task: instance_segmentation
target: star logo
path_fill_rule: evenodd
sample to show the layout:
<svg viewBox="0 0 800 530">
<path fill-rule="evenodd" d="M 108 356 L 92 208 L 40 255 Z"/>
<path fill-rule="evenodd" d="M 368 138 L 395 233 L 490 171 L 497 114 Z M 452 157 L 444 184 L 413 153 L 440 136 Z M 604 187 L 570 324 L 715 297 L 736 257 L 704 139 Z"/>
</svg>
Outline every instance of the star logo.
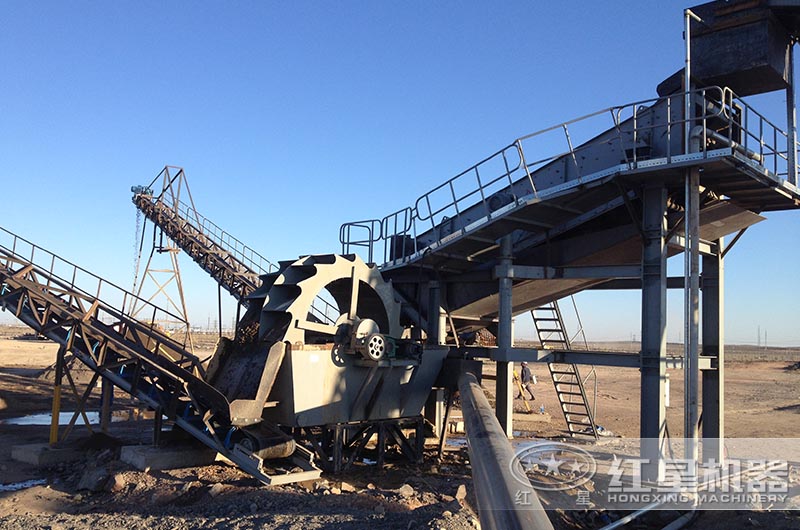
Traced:
<svg viewBox="0 0 800 530">
<path fill-rule="evenodd" d="M 512 463 L 512 472 L 519 477 L 521 483 L 525 485 L 531 484 L 535 489 L 545 491 L 561 491 L 579 487 L 593 478 L 597 470 L 597 465 L 592 455 L 579 447 L 561 442 L 538 441 L 519 449 Z"/>
<path fill-rule="evenodd" d="M 551 452 L 549 459 L 545 460 L 543 463 L 547 466 L 546 473 L 556 475 L 559 471 L 559 467 L 563 462 L 556 459 Z"/>
</svg>

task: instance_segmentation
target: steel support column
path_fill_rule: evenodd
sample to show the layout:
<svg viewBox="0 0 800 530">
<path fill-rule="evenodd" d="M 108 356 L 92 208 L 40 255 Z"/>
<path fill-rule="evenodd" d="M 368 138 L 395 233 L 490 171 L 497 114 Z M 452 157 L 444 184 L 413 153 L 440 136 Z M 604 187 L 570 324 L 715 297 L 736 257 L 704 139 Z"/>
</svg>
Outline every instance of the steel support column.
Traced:
<svg viewBox="0 0 800 530">
<path fill-rule="evenodd" d="M 703 440 L 703 460 L 721 462 L 724 456 L 724 337 L 724 263 L 722 255 L 723 240 L 717 242 L 717 256 L 704 256 L 702 260 L 703 285 L 702 292 L 702 355 L 711 359 L 711 369 L 702 371 L 702 395 L 703 417 L 702 434 Z"/>
<path fill-rule="evenodd" d="M 506 361 L 497 361 L 496 397 L 496 414 L 501 427 L 508 437 L 513 437 L 513 363 Z M 499 277 L 499 296 L 497 345 L 499 350 L 503 352 L 513 347 L 512 312 L 512 294 L 513 280 L 508 275 Z M 501 241 L 501 256 L 499 265 L 508 270 L 512 264 L 512 246 L 510 236 L 505 236 Z"/>
<path fill-rule="evenodd" d="M 432 390 L 427 400 L 423 410 L 424 419 L 431 425 L 434 436 L 439 436 L 443 429 L 445 412 L 445 390 L 441 388 Z"/>
<path fill-rule="evenodd" d="M 788 177 L 789 182 L 796 185 L 798 184 L 797 163 L 797 152 L 796 148 L 797 136 L 797 121 L 794 82 L 794 43 L 790 43 L 788 50 L 788 55 L 787 62 L 789 82 L 786 89 L 787 127 L 787 155 Z"/>
<path fill-rule="evenodd" d="M 159 447 L 161 443 L 161 439 L 163 430 L 163 411 L 161 407 L 156 407 L 154 411 L 153 424 L 153 447 Z"/>
<path fill-rule="evenodd" d="M 110 381 L 105 378 L 101 378 L 101 399 L 100 422 L 100 428 L 103 433 L 108 433 L 111 422 L 111 414 L 112 410 L 114 386 Z"/>
<path fill-rule="evenodd" d="M 698 459 L 699 413 L 699 379 L 700 375 L 699 364 L 699 245 L 699 171 L 696 167 L 687 169 L 685 187 L 685 235 L 686 245 L 684 250 L 685 262 L 684 278 L 685 283 L 684 384 L 684 420 L 685 458 L 696 463 Z"/>
<path fill-rule="evenodd" d="M 428 301 L 427 324 L 427 345 L 439 345 L 443 343 L 445 337 L 441 332 L 441 287 L 439 282 L 431 280 L 428 284 Z"/>
<path fill-rule="evenodd" d="M 64 357 L 66 353 L 66 346 L 62 345 L 58 348 L 55 370 L 54 389 L 52 405 L 51 420 L 49 440 L 49 445 L 54 445 L 58 442 L 59 420 L 61 408 L 61 390 L 64 372 Z"/>
<path fill-rule="evenodd" d="M 665 403 L 666 359 L 666 278 L 665 213 L 667 196 L 665 188 L 660 185 L 644 187 L 643 192 L 643 227 L 642 280 L 642 325 L 640 426 L 642 469 L 642 480 L 656 481 L 662 476 L 664 468 L 661 451 L 665 438 L 666 407 Z"/>
</svg>

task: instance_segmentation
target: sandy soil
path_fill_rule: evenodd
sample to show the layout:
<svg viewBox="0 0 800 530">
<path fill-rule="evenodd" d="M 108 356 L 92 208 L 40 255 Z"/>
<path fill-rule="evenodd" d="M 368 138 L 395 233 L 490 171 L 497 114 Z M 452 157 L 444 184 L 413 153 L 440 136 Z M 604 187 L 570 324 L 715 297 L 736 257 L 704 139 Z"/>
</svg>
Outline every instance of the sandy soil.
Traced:
<svg viewBox="0 0 800 530">
<path fill-rule="evenodd" d="M 800 370 L 786 371 L 788 362 L 734 362 L 727 365 L 725 374 L 726 430 L 728 437 L 751 438 L 770 438 L 797 437 L 800 433 L 797 422 L 800 409 Z M 621 436 L 638 437 L 639 430 L 640 374 L 638 370 L 596 367 L 597 388 L 596 423 Z M 563 434 L 564 425 L 554 390 L 546 366 L 534 366 L 533 370 L 540 382 L 536 386 L 536 400 L 530 403 L 535 412 L 531 415 L 525 414 L 524 403 L 520 400 L 515 401 L 516 429 L 536 432 L 537 436 L 551 437 Z M 683 401 L 684 375 L 682 370 L 670 370 L 670 405 L 667 410 L 668 431 L 672 437 L 683 437 Z M 591 404 L 594 394 L 593 380 L 591 377 L 587 383 L 587 394 Z M 541 404 L 545 407 L 545 418 L 537 418 Z M 582 375 L 588 374 L 588 370 L 583 370 Z M 493 387 L 487 382 L 491 392 Z"/>
<path fill-rule="evenodd" d="M 279 487 L 266 487 L 235 468 L 222 463 L 206 467 L 144 473 L 118 461 L 120 444 L 149 443 L 151 423 L 140 420 L 113 423 L 109 436 L 91 435 L 82 427 L 76 427 L 66 444 L 86 450 L 85 460 L 41 469 L 10 460 L 11 445 L 47 441 L 48 426 L 0 425 L 0 485 L 40 479 L 42 484 L 16 491 L 0 491 L 0 529 L 87 530 L 91 529 L 288 528 L 430 528 L 457 529 L 478 527 L 467 454 L 462 442 L 451 447 L 441 462 L 436 461 L 433 449 L 423 465 L 414 467 L 397 461 L 380 471 L 371 466 L 361 466 L 344 476 L 327 476 L 316 482 Z M 767 362 L 734 362 L 727 365 L 727 434 L 732 437 L 797 437 L 797 414 L 800 409 L 800 370 L 786 371 L 788 361 Z M 50 410 L 51 388 L 47 368 L 55 361 L 56 345 L 29 337 L 27 341 L 16 337 L 27 331 L 0 327 L 0 420 Z M 597 368 L 597 423 L 623 437 L 638 436 L 639 371 Z M 564 437 L 563 417 L 549 414 L 559 409 L 553 389 L 546 376 L 546 367 L 533 367 L 539 378 L 533 414 L 526 414 L 523 401 L 517 400 L 516 428 L 521 436 Z M 747 512 L 703 512 L 690 527 L 720 529 L 769 526 L 775 530 L 800 528 L 800 512 Z M 682 372 L 671 371 L 671 406 L 667 414 L 671 436 L 682 435 Z M 606 524 L 593 513 L 549 513 L 557 528 L 599 528 Z M 638 522 L 630 528 L 662 527 L 677 515 L 662 511 Z M 118 395 L 115 402 L 120 414 L 134 407 L 124 395 Z M 202 351 L 213 351 L 214 336 L 196 342 Z M 89 379 L 75 370 L 79 388 Z M 542 404 L 546 414 L 537 414 Z"/>
</svg>

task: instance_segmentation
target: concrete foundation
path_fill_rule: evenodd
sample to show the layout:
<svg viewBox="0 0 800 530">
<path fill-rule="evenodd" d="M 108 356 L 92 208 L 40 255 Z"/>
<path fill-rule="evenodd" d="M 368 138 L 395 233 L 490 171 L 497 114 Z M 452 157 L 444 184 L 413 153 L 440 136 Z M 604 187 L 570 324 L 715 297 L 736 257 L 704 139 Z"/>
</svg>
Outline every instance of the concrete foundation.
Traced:
<svg viewBox="0 0 800 530">
<path fill-rule="evenodd" d="M 215 462 L 217 452 L 211 449 L 185 446 L 175 447 L 129 446 L 125 446 L 121 448 L 120 460 L 133 466 L 140 470 L 159 470 L 201 466 L 209 465 Z"/>
<path fill-rule="evenodd" d="M 36 443 L 34 444 L 28 444 L 12 446 L 11 451 L 11 458 L 14 460 L 40 467 L 46 467 L 56 465 L 60 463 L 69 462 L 79 460 L 84 456 L 85 452 L 72 448 L 55 448 L 46 443 Z"/>
</svg>

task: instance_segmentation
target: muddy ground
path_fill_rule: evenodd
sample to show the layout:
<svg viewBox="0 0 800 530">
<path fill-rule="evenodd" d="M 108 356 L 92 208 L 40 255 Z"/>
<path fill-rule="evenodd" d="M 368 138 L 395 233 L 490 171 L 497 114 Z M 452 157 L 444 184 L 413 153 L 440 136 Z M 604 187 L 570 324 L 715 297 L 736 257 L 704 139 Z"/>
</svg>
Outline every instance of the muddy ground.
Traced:
<svg viewBox="0 0 800 530">
<path fill-rule="evenodd" d="M 47 441 L 49 426 L 0 424 L 0 484 L 7 485 L 32 480 L 40 483 L 17 491 L 0 491 L 0 529 L 84 530 L 105 529 L 283 528 L 287 529 L 348 528 L 400 529 L 421 528 L 463 529 L 479 527 L 464 441 L 457 434 L 440 462 L 432 445 L 424 464 L 415 467 L 397 460 L 381 470 L 363 463 L 344 476 L 326 476 L 315 482 L 276 487 L 265 486 L 235 468 L 223 463 L 203 467 L 166 471 L 138 471 L 118 460 L 120 445 L 151 442 L 151 421 L 135 418 L 139 411 L 123 394 L 115 395 L 118 422 L 113 423 L 108 436 L 88 433 L 85 427 L 76 427 L 65 444 L 85 450 L 84 459 L 40 469 L 10 459 L 12 445 Z M 730 362 L 726 368 L 726 429 L 729 437 L 796 438 L 800 405 L 800 370 L 784 369 L 800 356 L 793 351 L 758 352 L 774 360 L 766 362 Z M 50 410 L 52 374 L 46 369 L 54 362 L 56 345 L 24 336 L 26 328 L 0 327 L 0 421 Z M 597 423 L 616 435 L 630 438 L 638 436 L 638 370 L 597 368 Z M 518 437 L 564 437 L 563 417 L 549 414 L 559 409 L 544 366 L 533 366 L 540 381 L 530 414 L 521 400 L 515 401 Z M 800 528 L 800 512 L 733 511 L 701 513 L 689 528 Z M 557 528 L 599 528 L 608 522 L 593 512 L 551 512 L 550 516 Z M 667 412 L 671 436 L 682 436 L 682 371 L 671 372 L 671 406 Z M 678 514 L 662 511 L 630 524 L 629 528 L 661 528 Z M 91 375 L 76 369 L 73 374 L 80 392 Z M 199 348 L 211 352 L 215 336 L 196 338 Z M 65 388 L 65 410 L 71 410 L 70 390 Z M 484 383 L 490 396 L 494 389 L 490 378 Z"/>
</svg>

